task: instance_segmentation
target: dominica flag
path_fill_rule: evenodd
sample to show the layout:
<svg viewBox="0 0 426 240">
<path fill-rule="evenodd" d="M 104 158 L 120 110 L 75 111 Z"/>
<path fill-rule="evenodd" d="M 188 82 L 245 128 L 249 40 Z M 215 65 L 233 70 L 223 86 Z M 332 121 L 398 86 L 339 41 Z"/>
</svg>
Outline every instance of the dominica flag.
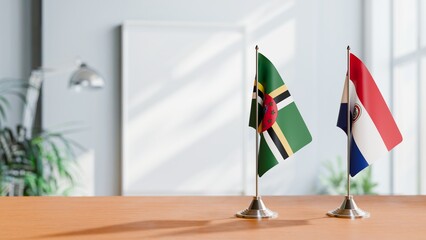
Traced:
<svg viewBox="0 0 426 240">
<path fill-rule="evenodd" d="M 350 157 L 350 174 L 352 177 L 384 155 L 401 142 L 402 142 L 402 136 L 389 109 L 380 92 L 371 74 L 361 60 L 351 53 L 350 56 L 350 77 L 346 76 L 345 84 L 343 92 L 337 126 L 341 128 L 343 131 L 347 132 L 347 122 L 348 98 L 350 102 L 351 132 Z M 349 83 L 349 99 L 346 90 Z"/>
<path fill-rule="evenodd" d="M 274 65 L 262 54 L 258 53 L 258 95 L 257 99 L 258 109 L 258 125 L 257 129 L 260 136 L 260 141 L 258 161 L 258 175 L 261 176 L 281 161 L 287 158 L 306 145 L 311 142 L 312 138 L 308 129 L 289 91 L 283 81 Z M 256 128 L 256 82 L 255 80 L 250 116 L 249 126 Z"/>
</svg>

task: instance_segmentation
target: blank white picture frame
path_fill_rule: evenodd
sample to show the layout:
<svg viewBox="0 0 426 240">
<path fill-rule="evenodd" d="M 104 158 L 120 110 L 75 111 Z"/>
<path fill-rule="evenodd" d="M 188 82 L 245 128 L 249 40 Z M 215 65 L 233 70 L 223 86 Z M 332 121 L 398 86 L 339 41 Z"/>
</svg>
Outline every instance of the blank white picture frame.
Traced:
<svg viewBox="0 0 426 240">
<path fill-rule="evenodd" d="M 126 21 L 122 27 L 122 127 L 122 195 L 243 195 L 245 182 L 246 134 L 248 127 L 247 103 L 250 99 L 250 93 L 247 93 L 246 59 L 245 52 L 246 46 L 245 31 L 244 27 L 218 24 L 200 23 L 177 23 Z"/>
</svg>

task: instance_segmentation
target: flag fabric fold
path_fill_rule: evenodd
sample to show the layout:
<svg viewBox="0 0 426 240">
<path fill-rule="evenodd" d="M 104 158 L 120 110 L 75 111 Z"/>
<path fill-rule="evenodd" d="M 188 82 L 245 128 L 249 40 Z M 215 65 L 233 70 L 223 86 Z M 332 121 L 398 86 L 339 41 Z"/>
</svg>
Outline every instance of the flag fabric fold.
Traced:
<svg viewBox="0 0 426 240">
<path fill-rule="evenodd" d="M 347 132 L 347 120 L 348 98 L 346 88 L 349 83 L 350 109 L 350 116 L 352 119 L 350 128 L 352 136 L 351 140 L 350 165 L 350 174 L 352 177 L 371 164 L 379 158 L 383 156 L 402 141 L 402 136 L 389 109 L 380 92 L 373 78 L 368 70 L 361 60 L 351 53 L 350 56 L 350 77 L 346 76 L 345 84 L 337 124 L 343 131 Z"/>
<path fill-rule="evenodd" d="M 258 173 L 260 177 L 277 164 L 280 160 L 284 160 L 306 145 L 311 142 L 312 138 L 308 129 L 291 95 L 278 72 L 272 63 L 263 55 L 258 52 L 258 95 L 256 100 L 256 81 L 254 86 L 250 116 L 249 126 L 256 128 L 256 101 L 258 105 L 258 124 L 257 129 L 260 136 L 260 141 L 258 161 Z"/>
</svg>

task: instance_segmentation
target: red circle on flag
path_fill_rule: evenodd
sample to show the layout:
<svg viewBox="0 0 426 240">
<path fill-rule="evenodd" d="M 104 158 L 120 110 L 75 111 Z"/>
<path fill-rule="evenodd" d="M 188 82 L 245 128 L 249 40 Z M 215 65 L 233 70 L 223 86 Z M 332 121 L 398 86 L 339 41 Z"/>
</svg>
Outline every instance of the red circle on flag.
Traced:
<svg viewBox="0 0 426 240">
<path fill-rule="evenodd" d="M 263 108 L 264 114 L 262 121 L 262 132 L 268 130 L 275 122 L 278 115 L 277 105 L 276 104 L 274 100 L 270 95 L 266 94 L 264 96 Z"/>
</svg>

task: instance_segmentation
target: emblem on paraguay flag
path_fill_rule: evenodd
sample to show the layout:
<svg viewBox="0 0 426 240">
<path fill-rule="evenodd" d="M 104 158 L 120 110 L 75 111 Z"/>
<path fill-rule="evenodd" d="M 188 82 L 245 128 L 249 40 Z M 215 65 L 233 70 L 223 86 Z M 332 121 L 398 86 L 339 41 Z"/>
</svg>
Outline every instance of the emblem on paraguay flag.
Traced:
<svg viewBox="0 0 426 240">
<path fill-rule="evenodd" d="M 352 118 L 351 131 L 352 136 L 350 148 L 350 175 L 354 176 L 359 172 L 368 166 L 388 152 L 402 141 L 402 136 L 373 78 L 368 70 L 361 60 L 351 53 L 350 56 L 350 82 L 346 75 L 345 85 L 342 97 L 337 126 L 346 132 L 347 130 L 347 120 L 348 98 L 346 88 L 349 83 L 349 94 L 351 118 Z"/>
<path fill-rule="evenodd" d="M 254 86 L 249 125 L 257 130 L 261 137 L 260 141 L 258 161 L 258 174 L 261 176 L 278 163 L 278 160 L 284 160 L 309 143 L 312 139 L 308 129 L 290 93 L 273 64 L 262 54 L 258 53 L 258 95 L 256 100 L 256 81 Z M 258 105 L 258 125 L 256 128 L 256 101 Z"/>
</svg>

